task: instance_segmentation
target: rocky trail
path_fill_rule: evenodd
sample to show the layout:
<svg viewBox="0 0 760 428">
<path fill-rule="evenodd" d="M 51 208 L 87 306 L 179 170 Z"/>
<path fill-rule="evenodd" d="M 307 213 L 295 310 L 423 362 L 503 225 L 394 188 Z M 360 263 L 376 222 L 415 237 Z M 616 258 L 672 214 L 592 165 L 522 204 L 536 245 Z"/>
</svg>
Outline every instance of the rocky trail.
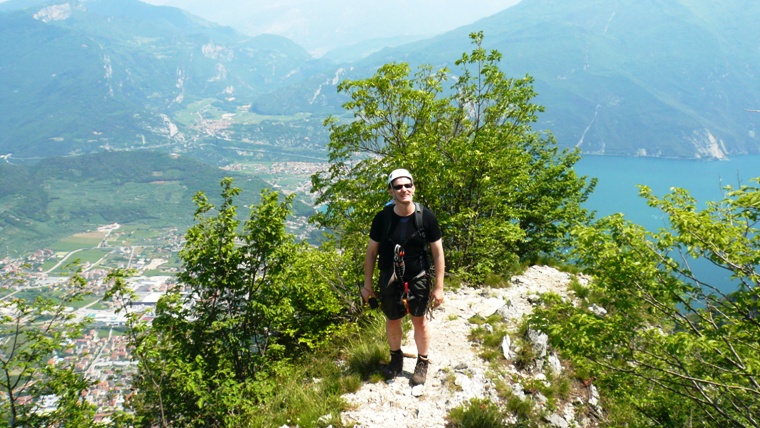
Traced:
<svg viewBox="0 0 760 428">
<path fill-rule="evenodd" d="M 479 348 L 467 338 L 474 325 L 469 321 L 476 313 L 485 318 L 497 313 L 508 323 L 511 332 L 515 332 L 522 318 L 532 312 L 533 304 L 541 293 L 551 292 L 567 297 L 571 275 L 548 267 L 534 266 L 521 275 L 513 277 L 510 287 L 496 289 L 463 287 L 455 292 L 448 290 L 444 304 L 435 311 L 431 326 L 432 336 L 430 354 L 431 363 L 425 385 L 413 388 L 410 381 L 416 360 L 412 358 L 405 358 L 403 375 L 387 382 L 365 383 L 359 390 L 343 397 L 356 408 L 341 414 L 343 424 L 353 424 L 357 428 L 398 428 L 407 427 L 422 428 L 445 427 L 448 412 L 474 398 L 489 398 L 496 402 L 496 391 L 486 362 L 478 356 Z M 533 345 L 539 356 L 543 353 L 539 366 L 544 370 L 533 370 L 529 373 L 520 372 L 513 366 L 506 366 L 513 393 L 521 397 L 525 396 L 521 383 L 534 379 L 547 379 L 543 373 L 548 370 L 563 371 L 557 356 L 547 352 L 545 335 L 537 333 Z M 598 395 L 593 387 L 586 398 L 576 397 L 572 402 L 563 404 L 560 409 L 544 417 L 545 426 L 566 427 L 595 425 L 582 414 L 576 415 L 576 407 L 598 406 Z M 401 350 L 408 354 L 417 354 L 410 328 Z M 501 346 L 507 356 L 514 350 L 507 339 Z M 530 396 L 538 406 L 542 405 L 541 397 Z"/>
</svg>

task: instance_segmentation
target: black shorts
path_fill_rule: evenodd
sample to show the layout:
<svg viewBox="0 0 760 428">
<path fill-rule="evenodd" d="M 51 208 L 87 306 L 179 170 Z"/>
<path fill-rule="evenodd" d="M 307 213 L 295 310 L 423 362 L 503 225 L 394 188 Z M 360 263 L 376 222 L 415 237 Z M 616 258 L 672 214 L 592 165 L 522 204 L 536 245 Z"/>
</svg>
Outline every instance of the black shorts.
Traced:
<svg viewBox="0 0 760 428">
<path fill-rule="evenodd" d="M 392 271 L 385 272 L 381 271 L 378 288 L 379 292 L 380 304 L 381 309 L 389 320 L 395 320 L 403 318 L 407 312 L 406 306 L 403 301 L 404 285 L 402 282 L 398 281 L 390 285 L 387 283 L 392 275 Z M 409 281 L 409 289 L 407 302 L 410 315 L 417 317 L 425 315 L 430 297 L 430 293 L 431 289 L 428 275 L 424 274 Z"/>
</svg>

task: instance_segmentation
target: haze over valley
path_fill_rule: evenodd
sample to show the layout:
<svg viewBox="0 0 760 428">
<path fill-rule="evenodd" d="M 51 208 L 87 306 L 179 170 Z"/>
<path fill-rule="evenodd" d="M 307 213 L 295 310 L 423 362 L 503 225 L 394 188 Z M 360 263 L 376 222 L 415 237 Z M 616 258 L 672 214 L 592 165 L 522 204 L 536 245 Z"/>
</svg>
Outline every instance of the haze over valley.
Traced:
<svg viewBox="0 0 760 428">
<path fill-rule="evenodd" d="M 519 0 L 482 0 L 475 2 L 463 0 L 417 0 L 413 1 L 393 0 L 378 2 L 367 0 L 348 1 L 342 0 L 283 0 L 267 2 L 250 2 L 238 0 L 222 0 L 211 3 L 197 0 L 149 0 L 145 3 L 177 7 L 216 23 L 230 26 L 247 35 L 273 34 L 288 37 L 317 57 L 329 53 L 334 56 L 336 50 L 367 49 L 378 50 L 391 44 L 398 45 L 408 41 L 431 37 L 495 14 L 519 2 Z"/>
</svg>

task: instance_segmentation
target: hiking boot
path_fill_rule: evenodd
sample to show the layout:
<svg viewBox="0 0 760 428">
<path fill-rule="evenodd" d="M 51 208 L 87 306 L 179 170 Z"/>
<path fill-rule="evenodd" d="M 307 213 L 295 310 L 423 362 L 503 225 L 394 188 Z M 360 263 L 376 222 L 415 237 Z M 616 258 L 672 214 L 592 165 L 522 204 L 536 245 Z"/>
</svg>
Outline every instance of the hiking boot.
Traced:
<svg viewBox="0 0 760 428">
<path fill-rule="evenodd" d="M 390 380 L 398 376 L 402 373 L 403 369 L 403 353 L 399 352 L 397 353 L 391 353 L 391 359 L 390 363 L 382 368 L 382 373 L 386 379 L 386 380 Z"/>
<path fill-rule="evenodd" d="M 412 378 L 412 383 L 416 385 L 424 384 L 426 380 L 426 377 L 429 364 L 429 359 L 423 359 L 418 357 L 414 372 Z"/>
</svg>

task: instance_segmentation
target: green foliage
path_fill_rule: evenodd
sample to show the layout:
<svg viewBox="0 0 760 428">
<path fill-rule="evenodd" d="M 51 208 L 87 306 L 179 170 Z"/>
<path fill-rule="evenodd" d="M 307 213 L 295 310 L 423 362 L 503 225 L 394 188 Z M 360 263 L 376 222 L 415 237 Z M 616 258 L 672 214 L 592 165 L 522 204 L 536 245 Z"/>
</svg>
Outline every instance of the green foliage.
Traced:
<svg viewBox="0 0 760 428">
<path fill-rule="evenodd" d="M 448 416 L 447 428 L 497 428 L 501 427 L 505 428 L 509 426 L 504 421 L 506 416 L 502 410 L 495 404 L 485 399 L 473 399 L 463 405 L 455 408 L 451 410 Z"/>
<path fill-rule="evenodd" d="M 67 308 L 87 295 L 84 289 L 86 283 L 77 270 L 54 298 L 41 293 L 31 300 L 17 297 L 10 297 L 0 300 L 0 398 L 0 426 L 14 427 L 27 426 L 70 426 L 93 427 L 98 425 L 92 421 L 95 411 L 94 406 L 87 402 L 81 393 L 93 384 L 81 374 L 74 371 L 74 367 L 55 361 L 56 357 L 71 346 L 69 339 L 79 337 L 88 319 L 78 321 Z M 45 414 L 34 411 L 43 395 L 55 395 L 58 401 L 52 412 Z M 22 275 L 11 274 L 0 277 L 0 283 L 7 285 L 24 285 L 30 280 Z"/>
<path fill-rule="evenodd" d="M 535 95 L 530 77 L 519 79 L 507 78 L 498 66 L 501 56 L 498 51 L 487 52 L 482 46 L 483 34 L 470 35 L 475 48 L 472 53 L 463 55 L 456 63 L 461 69 L 454 84 L 448 90 L 443 87 L 451 75 L 446 68 L 434 72 L 431 66 L 421 66 L 414 76 L 406 63 L 388 63 L 369 79 L 342 82 L 338 89 L 352 98 L 343 107 L 354 115 L 350 123 L 331 118 L 324 123 L 330 128 L 329 169 L 312 177 L 312 189 L 319 194 L 318 203 L 325 204 L 325 210 L 313 218 L 317 223 L 336 232 L 344 248 L 359 255 L 366 244 L 366 233 L 372 218 L 387 200 L 385 177 L 389 170 L 399 167 L 408 168 L 416 178 L 416 199 L 436 213 L 442 228 L 448 268 L 480 278 L 491 272 L 503 273 L 520 259 L 528 259 L 562 248 L 570 226 L 587 221 L 589 215 L 580 205 L 595 185 L 576 175 L 572 166 L 580 159 L 577 151 L 559 150 L 553 138 L 530 129 L 542 107 L 530 102 Z"/>
<path fill-rule="evenodd" d="M 528 369 L 534 362 L 537 356 L 533 348 L 529 342 L 522 336 L 515 343 L 516 348 L 515 353 L 513 360 L 514 365 L 519 369 L 524 370 Z"/>
<path fill-rule="evenodd" d="M 590 296 L 590 288 L 584 285 L 578 280 L 577 276 L 572 276 L 569 283 L 568 288 L 574 292 L 576 298 L 583 300 Z"/>
<path fill-rule="evenodd" d="M 532 321 L 549 334 L 551 341 L 585 370 L 597 378 L 603 395 L 614 401 L 615 405 L 638 425 L 689 426 L 697 421 L 712 426 L 759 426 L 756 416 L 759 412 L 760 324 L 757 320 L 759 275 L 756 268 L 760 263 L 760 235 L 756 224 L 760 216 L 760 189 L 755 186 L 743 186 L 738 189 L 727 187 L 723 201 L 708 203 L 702 211 L 685 190 L 675 189 L 663 198 L 656 198 L 645 186 L 640 191 L 650 204 L 668 215 L 670 227 L 652 234 L 616 215 L 602 219 L 590 227 L 579 227 L 574 233 L 578 240 L 574 255 L 586 272 L 595 277 L 589 291 L 607 312 L 604 316 L 559 300 L 545 301 L 544 308 L 535 312 Z M 720 284 L 698 277 L 689 265 L 695 259 L 708 262 L 725 274 Z"/>
<path fill-rule="evenodd" d="M 113 272 L 111 289 L 106 298 L 120 301 L 120 306 L 129 314 L 128 333 L 139 363 L 139 375 L 133 383 L 139 392 L 130 403 L 135 412 L 135 423 L 141 426 L 255 426 L 255 414 L 281 387 L 280 378 L 300 356 L 324 344 L 333 335 L 340 334 L 344 321 L 357 316 L 356 289 L 345 277 L 345 257 L 330 247 L 316 249 L 296 242 L 285 230 L 285 220 L 290 213 L 291 195 L 281 201 L 277 192 L 262 190 L 259 205 L 252 206 L 247 221 L 240 222 L 234 199 L 240 192 L 228 177 L 222 181 L 221 203 L 217 209 L 201 191 L 195 197 L 197 223 L 186 233 L 186 242 L 179 254 L 184 266 L 177 276 L 180 285 L 160 299 L 155 309 L 155 317 L 150 325 L 142 321 L 142 315 L 128 310 L 133 297 L 126 284 L 127 272 Z"/>
<path fill-rule="evenodd" d="M 347 359 L 348 364 L 352 371 L 359 375 L 361 379 L 371 379 L 373 375 L 377 373 L 377 369 L 383 361 L 387 359 L 388 350 L 387 345 L 379 340 L 374 342 L 369 342 L 363 341 L 353 345 Z M 375 336 L 380 339 L 384 338 L 383 334 Z"/>
<path fill-rule="evenodd" d="M 384 342 L 383 335 L 385 321 L 382 315 L 373 311 L 364 313 L 356 323 L 332 336 L 330 340 L 322 345 L 312 353 L 304 354 L 297 359 L 279 364 L 272 381 L 278 386 L 267 399 L 258 404 L 256 413 L 251 415 L 250 426 L 263 427 L 279 427 L 284 425 L 306 427 L 343 426 L 340 421 L 340 413 L 348 409 L 348 405 L 342 398 L 343 394 L 354 392 L 367 380 L 374 381 L 378 374 L 374 374 L 383 358 L 387 358 L 387 346 Z"/>
<path fill-rule="evenodd" d="M 522 398 L 511 392 L 507 394 L 505 406 L 504 407 L 505 411 L 517 417 L 518 423 L 509 426 L 518 427 L 535 427 L 539 426 L 536 422 L 537 418 L 534 402 L 528 398 Z"/>
<path fill-rule="evenodd" d="M 483 285 L 488 288 L 507 288 L 511 285 L 510 278 L 500 275 L 494 273 L 490 273 L 484 278 Z"/>
<path fill-rule="evenodd" d="M 288 308 L 284 318 L 288 321 L 287 328 L 281 328 L 282 340 L 287 339 L 293 348 L 313 349 L 345 327 L 340 321 L 354 321 L 360 316 L 362 309 L 357 287 L 358 280 L 351 269 L 352 263 L 346 256 L 328 243 L 318 248 L 303 243 L 295 246 L 295 255 L 286 273 L 290 284 L 287 288 L 288 292 Z"/>
<path fill-rule="evenodd" d="M 43 374 L 44 383 L 35 384 L 31 391 L 33 397 L 40 397 L 46 395 L 55 396 L 57 400 L 55 409 L 49 413 L 35 412 L 30 413 L 22 422 L 22 426 L 26 425 L 36 427 L 74 426 L 86 428 L 107 427 L 106 423 L 96 423 L 94 419 L 97 409 L 95 405 L 87 401 L 84 393 L 96 383 L 88 379 L 81 374 L 74 371 L 73 367 L 61 369 L 60 367 L 44 367 Z"/>
</svg>

